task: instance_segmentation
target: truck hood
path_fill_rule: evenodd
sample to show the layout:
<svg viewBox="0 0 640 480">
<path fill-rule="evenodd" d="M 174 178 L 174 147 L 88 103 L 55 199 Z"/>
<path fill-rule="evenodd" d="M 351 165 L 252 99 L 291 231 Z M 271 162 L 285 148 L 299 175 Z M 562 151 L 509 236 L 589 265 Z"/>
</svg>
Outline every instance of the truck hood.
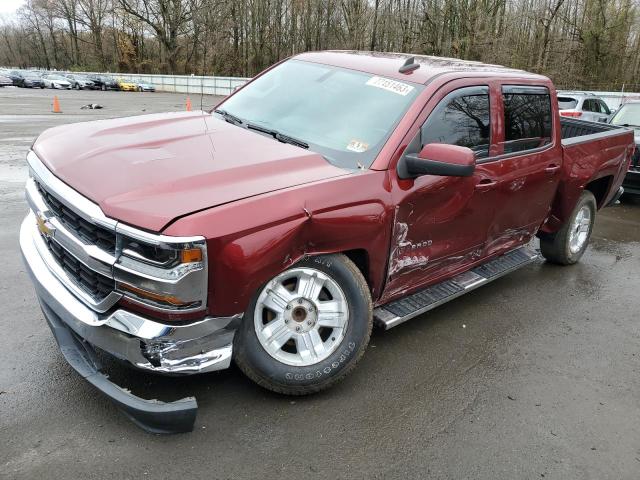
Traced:
<svg viewBox="0 0 640 480">
<path fill-rule="evenodd" d="M 158 114 L 66 125 L 46 130 L 34 143 L 33 150 L 51 171 L 64 182 L 99 205 L 106 215 L 132 225 L 154 231 L 160 231 L 176 218 L 204 209 L 289 187 L 348 174 L 351 172 L 331 165 L 319 154 L 293 146 L 231 124 L 203 112 L 183 112 L 179 113 Z"/>
</svg>

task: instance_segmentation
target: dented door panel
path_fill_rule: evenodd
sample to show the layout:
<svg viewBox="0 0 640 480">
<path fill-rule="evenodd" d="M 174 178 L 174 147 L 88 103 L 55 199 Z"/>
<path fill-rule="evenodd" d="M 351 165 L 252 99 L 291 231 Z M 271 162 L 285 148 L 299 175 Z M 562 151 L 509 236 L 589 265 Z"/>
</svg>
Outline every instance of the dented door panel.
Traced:
<svg viewBox="0 0 640 480">
<path fill-rule="evenodd" d="M 387 283 L 384 294 L 385 299 L 394 297 L 401 293 L 429 284 L 458 271 L 466 269 L 483 256 L 488 230 L 494 215 L 496 192 L 492 189 L 478 189 L 478 185 L 499 175 L 500 163 L 487 163 L 478 166 L 473 177 L 446 177 L 426 176 L 414 180 L 413 186 L 405 190 L 399 190 L 398 195 L 403 195 L 398 200 L 394 215 Z"/>
</svg>

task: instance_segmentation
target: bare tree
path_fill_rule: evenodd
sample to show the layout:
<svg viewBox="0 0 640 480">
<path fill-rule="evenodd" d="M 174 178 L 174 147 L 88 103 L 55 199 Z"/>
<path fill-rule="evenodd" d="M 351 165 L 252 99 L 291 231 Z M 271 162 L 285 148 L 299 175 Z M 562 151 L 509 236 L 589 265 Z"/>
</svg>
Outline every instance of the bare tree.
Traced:
<svg viewBox="0 0 640 480">
<path fill-rule="evenodd" d="M 365 49 L 466 58 L 531 70 L 553 77 L 557 85 L 579 88 L 618 88 L 640 83 L 640 0 L 139 0 L 27 0 L 16 21 L 0 25 L 0 64 L 38 65 L 50 68 L 120 70 L 143 72 L 199 73 L 250 76 L 281 59 L 301 51 L 325 49 Z"/>
</svg>

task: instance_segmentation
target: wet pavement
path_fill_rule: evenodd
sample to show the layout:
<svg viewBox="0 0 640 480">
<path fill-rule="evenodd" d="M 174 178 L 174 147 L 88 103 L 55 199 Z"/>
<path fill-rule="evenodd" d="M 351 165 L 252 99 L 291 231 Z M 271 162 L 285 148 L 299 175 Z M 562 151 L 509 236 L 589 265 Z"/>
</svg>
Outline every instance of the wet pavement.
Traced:
<svg viewBox="0 0 640 480">
<path fill-rule="evenodd" d="M 0 331 L 0 478 L 265 478 L 327 478 L 638 479 L 640 468 L 640 204 L 620 204 L 599 213 L 592 243 L 579 265 L 561 268 L 539 261 L 388 332 L 375 331 L 367 353 L 355 371 L 335 388 L 309 398 L 290 398 L 266 392 L 241 375 L 238 369 L 183 379 L 150 376 L 110 363 L 110 374 L 137 394 L 171 400 L 194 394 L 200 405 L 194 433 L 163 437 L 144 434 L 66 364 L 44 322 L 20 258 L 17 241 L 19 224 L 27 209 L 21 193 L 25 177 L 24 156 L 35 135 L 51 125 L 97 118 L 184 109 L 185 95 L 105 92 L 58 92 L 64 114 L 49 114 L 52 92 L 12 89 L 0 89 L 0 254 L 0 302 L 4 307 Z M 85 103 L 102 103 L 105 110 L 83 111 L 78 108 Z"/>
</svg>

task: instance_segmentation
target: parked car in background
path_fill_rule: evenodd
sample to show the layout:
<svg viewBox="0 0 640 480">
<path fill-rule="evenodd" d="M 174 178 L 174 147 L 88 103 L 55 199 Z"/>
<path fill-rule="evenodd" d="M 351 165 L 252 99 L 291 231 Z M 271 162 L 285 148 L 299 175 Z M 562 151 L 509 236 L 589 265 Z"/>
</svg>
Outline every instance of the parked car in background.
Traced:
<svg viewBox="0 0 640 480">
<path fill-rule="evenodd" d="M 68 78 L 55 74 L 47 74 L 42 77 L 42 80 L 46 88 L 63 89 L 71 89 L 72 85 Z"/>
<path fill-rule="evenodd" d="M 140 92 L 155 92 L 155 86 L 152 84 L 148 82 L 140 80 L 136 80 L 137 86 L 137 90 Z"/>
<path fill-rule="evenodd" d="M 18 86 L 18 84 L 22 77 L 22 72 L 18 70 L 12 70 L 7 72 L 6 71 L 6 76 L 8 76 L 12 81 L 14 86 Z"/>
<path fill-rule="evenodd" d="M 214 112 L 177 112 L 64 125 L 41 133 L 26 158 L 31 170 L 26 187 L 30 210 L 21 227 L 20 244 L 45 317 L 67 360 L 91 383 L 111 398 L 142 426 L 155 433 L 191 430 L 197 405 L 193 398 L 173 402 L 145 401 L 116 386 L 101 372 L 93 347 L 148 372 L 178 375 L 202 373 L 228 368 L 232 358 L 247 376 L 266 389 L 297 396 L 327 389 L 353 369 L 368 345 L 374 321 L 389 329 L 536 260 L 539 254 L 528 245 L 538 235 L 542 255 L 550 262 L 566 265 L 578 262 L 588 245 L 597 212 L 616 200 L 635 145 L 631 130 L 559 116 L 554 85 L 548 78 L 518 70 L 447 58 L 361 52 L 314 52 L 301 54 L 270 68 L 218 104 Z M 42 345 L 30 345 L 46 357 Z"/>
<path fill-rule="evenodd" d="M 17 81 L 16 85 L 23 88 L 45 88 L 44 83 L 40 75 L 34 72 L 27 71 L 23 72 L 19 72 L 19 77 Z"/>
<path fill-rule="evenodd" d="M 117 81 L 113 78 L 108 76 L 102 75 L 89 75 L 88 78 L 95 84 L 96 88 L 104 91 L 109 90 L 119 90 Z"/>
<path fill-rule="evenodd" d="M 13 85 L 13 82 L 11 78 L 2 73 L 0 73 L 0 87 L 11 86 Z"/>
<path fill-rule="evenodd" d="M 137 91 L 138 87 L 137 83 L 119 78 L 116 80 L 118 85 L 119 90 L 124 91 Z"/>
<path fill-rule="evenodd" d="M 87 76 L 75 74 L 68 74 L 64 76 L 70 81 L 72 87 L 78 90 L 83 89 L 95 89 L 96 87 L 95 83 L 88 78 Z"/>
<path fill-rule="evenodd" d="M 558 103 L 561 116 L 577 118 L 588 121 L 599 122 L 606 122 L 610 119 L 611 112 L 604 100 L 591 93 L 558 91 Z"/>
<path fill-rule="evenodd" d="M 625 196 L 629 196 L 640 197 L 640 101 L 633 101 L 620 106 L 616 113 L 611 117 L 610 122 L 612 125 L 628 127 L 634 130 L 634 138 L 636 146 L 635 152 L 628 171 L 622 185 L 625 190 Z"/>
</svg>

